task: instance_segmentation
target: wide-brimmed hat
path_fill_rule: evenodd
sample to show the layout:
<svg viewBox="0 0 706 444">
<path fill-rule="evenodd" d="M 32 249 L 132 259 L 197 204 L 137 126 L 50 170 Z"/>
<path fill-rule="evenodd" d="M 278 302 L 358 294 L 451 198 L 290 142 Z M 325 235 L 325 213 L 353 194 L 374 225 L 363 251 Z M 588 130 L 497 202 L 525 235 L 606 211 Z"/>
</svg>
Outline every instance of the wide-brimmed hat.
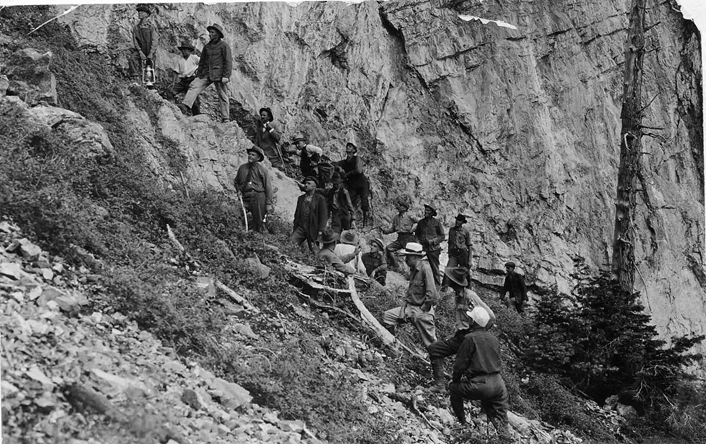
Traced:
<svg viewBox="0 0 706 444">
<path fill-rule="evenodd" d="M 346 147 L 347 148 L 349 147 L 347 146 L 352 146 L 357 154 L 358 149 L 356 145 L 352 142 L 347 142 Z"/>
<path fill-rule="evenodd" d="M 420 257 L 425 255 L 425 253 L 421 244 L 413 242 L 411 242 L 406 244 L 404 250 L 402 250 L 401 254 L 406 255 L 420 256 Z"/>
<path fill-rule="evenodd" d="M 219 33 L 221 38 L 224 38 L 224 32 L 221 26 L 217 24 L 213 24 L 213 25 L 207 27 L 207 30 L 211 30 L 212 29 L 218 32 Z"/>
<path fill-rule="evenodd" d="M 490 316 L 488 312 L 485 308 L 481 307 L 476 307 L 466 312 L 467 316 L 469 317 L 477 324 L 481 327 L 486 327 L 490 320 Z"/>
<path fill-rule="evenodd" d="M 265 155 L 262 149 L 256 146 L 253 146 L 245 151 L 247 151 L 247 153 L 253 152 L 259 155 L 260 157 L 260 161 L 264 160 Z"/>
<path fill-rule="evenodd" d="M 195 47 L 191 44 L 187 42 L 185 42 L 183 43 L 177 47 L 180 50 L 184 49 L 188 49 L 192 51 L 195 51 Z"/>
<path fill-rule="evenodd" d="M 139 11 L 145 12 L 151 15 L 152 14 L 152 10 L 146 5 L 141 5 L 141 4 L 136 6 L 136 10 Z"/>
<path fill-rule="evenodd" d="M 377 245 L 381 251 L 384 251 L 384 246 L 383 241 L 377 238 L 372 238 L 374 239 L 370 239 L 369 244 L 372 245 Z"/>
<path fill-rule="evenodd" d="M 514 262 L 510 261 L 505 263 L 505 267 L 516 268 L 516 264 Z"/>
<path fill-rule="evenodd" d="M 435 208 L 430 205 L 426 204 L 424 204 L 424 207 L 430 209 L 432 213 L 432 217 L 435 217 L 437 214 L 437 212 Z"/>
<path fill-rule="evenodd" d="M 264 111 L 268 113 L 269 117 L 269 121 L 273 121 L 273 114 L 270 108 L 264 107 L 258 111 L 258 114 L 260 114 Z"/>
<path fill-rule="evenodd" d="M 303 133 L 299 132 L 293 135 L 291 140 L 294 142 L 302 141 L 306 142 L 307 138 L 306 137 Z"/>
<path fill-rule="evenodd" d="M 336 232 L 330 228 L 325 228 L 327 229 L 323 230 L 317 241 L 326 244 L 338 241 L 340 237 L 340 235 Z"/>
<path fill-rule="evenodd" d="M 343 243 L 353 245 L 357 245 L 359 240 L 359 235 L 353 231 L 351 230 L 346 230 L 341 233 L 340 237 L 341 243 Z"/>
<path fill-rule="evenodd" d="M 467 222 L 466 216 L 462 214 L 459 213 L 456 217 L 455 219 L 460 222 L 465 223 Z"/>
<path fill-rule="evenodd" d="M 306 183 L 308 181 L 313 181 L 318 187 L 318 181 L 315 177 L 311 176 L 308 176 L 304 178 L 303 182 Z"/>
<path fill-rule="evenodd" d="M 468 286 L 467 275 L 468 277 L 468 269 L 464 267 L 445 267 L 444 273 L 450 280 L 459 285 L 463 287 Z"/>
</svg>

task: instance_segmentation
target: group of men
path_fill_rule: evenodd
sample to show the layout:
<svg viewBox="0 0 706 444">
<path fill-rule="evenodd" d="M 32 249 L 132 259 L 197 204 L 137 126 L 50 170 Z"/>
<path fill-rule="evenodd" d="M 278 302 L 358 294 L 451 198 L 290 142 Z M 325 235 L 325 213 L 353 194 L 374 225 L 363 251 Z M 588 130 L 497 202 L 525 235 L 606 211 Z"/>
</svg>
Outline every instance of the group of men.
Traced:
<svg viewBox="0 0 706 444">
<path fill-rule="evenodd" d="M 229 83 L 232 70 L 232 55 L 229 45 L 224 41 L 225 34 L 223 28 L 218 23 L 207 27 L 209 42 L 202 48 L 200 57 L 196 55 L 196 48 L 190 43 L 186 42 L 181 44 L 177 47 L 181 54 L 181 58 L 173 69 L 175 73 L 172 85 L 172 93 L 177 94 L 185 93 L 183 100 L 178 105 L 183 114 L 190 115 L 200 114 L 199 96 L 209 85 L 214 84 L 218 97 L 221 121 L 230 121 L 229 98 Z M 152 6 L 140 4 L 136 8 L 139 20 L 132 30 L 133 46 L 129 60 L 129 71 L 134 83 L 139 84 L 144 68 L 148 66 L 155 70 L 155 56 L 158 38 L 158 31 L 156 26 L 150 19 L 153 12 Z"/>
<path fill-rule="evenodd" d="M 443 358 L 456 355 L 451 381 L 448 385 L 451 407 L 459 422 L 463 427 L 466 423 L 464 399 L 480 400 L 482 409 L 501 436 L 507 437 L 509 433 L 507 413 L 508 407 L 508 394 L 500 373 L 502 366 L 499 341 L 489 330 L 496 322 L 495 314 L 469 286 L 468 269 L 463 266 L 447 266 L 443 272 L 455 294 L 454 315 L 454 335 L 439 341 L 436 334 L 434 309 L 438 299 L 434 273 L 422 244 L 409 241 L 401 252 L 411 271 L 409 283 L 402 305 L 385 311 L 383 315 L 383 322 L 393 335 L 398 325 L 409 322 L 416 328 L 429 355 L 433 379 L 432 391 L 437 393 L 446 391 L 447 384 L 443 369 Z"/>
</svg>

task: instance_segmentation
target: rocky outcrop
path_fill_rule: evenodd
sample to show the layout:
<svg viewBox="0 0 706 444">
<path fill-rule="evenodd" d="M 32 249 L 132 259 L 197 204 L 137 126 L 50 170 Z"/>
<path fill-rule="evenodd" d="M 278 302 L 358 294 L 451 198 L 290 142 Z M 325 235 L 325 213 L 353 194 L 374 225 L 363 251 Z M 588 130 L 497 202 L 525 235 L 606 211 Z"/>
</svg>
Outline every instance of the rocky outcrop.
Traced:
<svg viewBox="0 0 706 444">
<path fill-rule="evenodd" d="M 469 215 L 475 249 L 476 281 L 497 287 L 504 260 L 518 261 L 535 293 L 554 287 L 569 292 L 574 261 L 580 258 L 596 268 L 607 265 L 611 252 L 619 142 L 620 104 L 628 2 L 530 2 L 407 0 L 380 3 L 306 3 L 294 7 L 281 3 L 251 3 L 223 5 L 183 4 L 163 5 L 154 18 L 161 31 L 158 65 L 166 69 L 177 57 L 176 43 L 186 38 L 201 48 L 206 41 L 206 24 L 222 23 L 236 59 L 231 92 L 242 128 L 215 126 L 199 118 L 183 119 L 167 105 L 158 125 L 190 159 L 188 179 L 220 187 L 237 162 L 224 147 L 247 145 L 248 117 L 261 106 L 271 106 L 286 135 L 305 128 L 313 142 L 339 158 L 346 140 L 358 141 L 372 181 L 376 222 L 388 222 L 393 215 L 387 204 L 401 192 L 414 195 L 417 209 L 425 202 L 435 202 L 447 227 L 459 211 Z M 704 224 L 701 48 L 698 31 L 667 1 L 649 10 L 648 23 L 658 23 L 649 33 L 651 49 L 645 63 L 645 121 L 649 135 L 644 138 L 643 183 L 635 226 L 639 233 L 637 286 L 661 334 L 703 333 L 706 324 L 704 256 Z M 135 12 L 130 5 L 84 6 L 62 18 L 82 44 L 113 55 L 120 65 Z M 280 204 L 297 194 L 296 187 Z"/>
</svg>

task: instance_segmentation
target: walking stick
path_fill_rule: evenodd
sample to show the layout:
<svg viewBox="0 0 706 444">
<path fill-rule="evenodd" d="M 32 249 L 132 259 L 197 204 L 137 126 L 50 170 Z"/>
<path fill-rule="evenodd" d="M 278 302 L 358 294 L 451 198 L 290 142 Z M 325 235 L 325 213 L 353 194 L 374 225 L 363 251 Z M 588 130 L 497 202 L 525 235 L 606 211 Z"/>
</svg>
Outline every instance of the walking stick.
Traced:
<svg viewBox="0 0 706 444">
<path fill-rule="evenodd" d="M 246 211 L 240 190 L 237 189 L 237 186 L 236 188 L 236 193 L 238 197 L 239 203 L 240 203 L 244 218 L 245 228 L 246 233 L 249 229 L 248 224 L 247 214 Z"/>
</svg>

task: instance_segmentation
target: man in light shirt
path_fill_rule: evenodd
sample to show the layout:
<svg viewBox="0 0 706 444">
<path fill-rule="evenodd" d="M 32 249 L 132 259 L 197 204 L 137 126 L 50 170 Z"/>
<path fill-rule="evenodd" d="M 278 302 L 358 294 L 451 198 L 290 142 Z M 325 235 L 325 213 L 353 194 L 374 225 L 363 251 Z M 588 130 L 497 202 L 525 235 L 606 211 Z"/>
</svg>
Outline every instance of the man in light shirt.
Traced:
<svg viewBox="0 0 706 444">
<path fill-rule="evenodd" d="M 187 92 L 191 83 L 195 78 L 195 73 L 198 67 L 200 59 L 195 53 L 195 47 L 187 42 L 178 47 L 181 52 L 182 57 L 178 60 L 172 85 L 172 90 L 175 95 Z M 200 115 L 200 101 L 197 95 L 191 110 L 193 115 Z"/>
</svg>

